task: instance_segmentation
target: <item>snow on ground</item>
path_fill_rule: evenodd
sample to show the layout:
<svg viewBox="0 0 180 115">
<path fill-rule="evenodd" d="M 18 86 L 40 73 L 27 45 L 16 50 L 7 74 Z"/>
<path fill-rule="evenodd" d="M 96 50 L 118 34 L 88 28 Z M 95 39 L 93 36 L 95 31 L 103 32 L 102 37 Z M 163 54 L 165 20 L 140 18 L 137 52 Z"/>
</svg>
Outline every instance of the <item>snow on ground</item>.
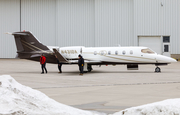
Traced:
<svg viewBox="0 0 180 115">
<path fill-rule="evenodd" d="M 172 99 L 166 100 L 159 102 L 154 103 L 140 106 L 136 107 L 134 107 L 127 109 L 124 110 L 116 113 L 112 115 L 180 115 L 180 100 L 179 98 L 177 99 Z"/>
<path fill-rule="evenodd" d="M 4 76 L 0 76 L 0 115 L 106 115 L 100 113 L 87 111 L 78 109 L 65 105 L 59 103 L 48 97 L 44 94 L 39 91 L 35 90 L 31 88 L 20 84 L 10 76 L 8 75 L 2 75 Z M 145 105 L 130 108 L 113 114 L 114 115 L 180 115 L 180 98 L 178 99 L 171 99 L 163 101 Z"/>
<path fill-rule="evenodd" d="M 26 86 L 24 86 L 20 84 L 14 79 L 11 76 L 7 75 L 4 75 L 0 76 L 0 115 L 24 115 L 100 115 L 100 113 L 92 112 L 78 109 L 65 105 L 59 103 L 48 97 L 44 94 L 39 91 L 38 91 Z"/>
</svg>

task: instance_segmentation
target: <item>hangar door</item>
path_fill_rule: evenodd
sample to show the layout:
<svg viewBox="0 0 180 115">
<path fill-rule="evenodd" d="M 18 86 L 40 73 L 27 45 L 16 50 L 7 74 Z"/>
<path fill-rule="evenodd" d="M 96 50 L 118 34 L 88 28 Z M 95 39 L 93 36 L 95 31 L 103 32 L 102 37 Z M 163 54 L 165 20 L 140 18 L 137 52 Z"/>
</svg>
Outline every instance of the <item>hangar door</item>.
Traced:
<svg viewBox="0 0 180 115">
<path fill-rule="evenodd" d="M 4 34 L 4 33 L 8 32 L 13 33 L 11 32 L 19 31 L 20 29 L 20 0 L 0 0 L 0 58 L 12 58 L 16 57 L 16 46 L 15 44 L 14 37 L 10 35 Z"/>
<path fill-rule="evenodd" d="M 143 46 L 151 48 L 152 50 L 159 54 L 162 54 L 162 49 L 161 42 L 162 44 L 161 40 L 161 36 L 139 36 L 138 40 L 139 38 L 139 46 Z"/>
</svg>

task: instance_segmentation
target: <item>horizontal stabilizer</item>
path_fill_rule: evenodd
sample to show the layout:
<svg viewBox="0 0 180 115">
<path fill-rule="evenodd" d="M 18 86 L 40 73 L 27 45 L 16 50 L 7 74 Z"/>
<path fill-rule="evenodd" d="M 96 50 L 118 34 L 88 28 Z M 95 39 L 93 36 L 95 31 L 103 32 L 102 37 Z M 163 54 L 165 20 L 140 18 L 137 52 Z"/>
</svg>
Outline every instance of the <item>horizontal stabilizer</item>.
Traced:
<svg viewBox="0 0 180 115">
<path fill-rule="evenodd" d="M 24 32 L 15 32 L 11 34 L 14 35 L 25 35 L 23 36 L 30 35 L 28 33 Z"/>
<path fill-rule="evenodd" d="M 7 34 L 12 35 L 12 33 L 8 32 L 4 33 Z"/>
<path fill-rule="evenodd" d="M 68 62 L 68 60 L 63 57 L 56 49 L 53 49 L 53 50 L 59 61 L 60 62 Z"/>
</svg>

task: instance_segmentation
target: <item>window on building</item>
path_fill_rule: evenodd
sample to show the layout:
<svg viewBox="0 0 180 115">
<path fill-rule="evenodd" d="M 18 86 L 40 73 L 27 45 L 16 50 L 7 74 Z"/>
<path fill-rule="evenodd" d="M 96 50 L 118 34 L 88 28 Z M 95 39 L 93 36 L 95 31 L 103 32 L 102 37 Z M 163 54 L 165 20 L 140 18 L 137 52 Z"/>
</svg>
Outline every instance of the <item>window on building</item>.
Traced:
<svg viewBox="0 0 180 115">
<path fill-rule="evenodd" d="M 170 36 L 163 36 L 163 43 L 169 43 L 170 41 Z"/>
<path fill-rule="evenodd" d="M 169 52 L 169 45 L 164 45 L 164 52 Z"/>
</svg>

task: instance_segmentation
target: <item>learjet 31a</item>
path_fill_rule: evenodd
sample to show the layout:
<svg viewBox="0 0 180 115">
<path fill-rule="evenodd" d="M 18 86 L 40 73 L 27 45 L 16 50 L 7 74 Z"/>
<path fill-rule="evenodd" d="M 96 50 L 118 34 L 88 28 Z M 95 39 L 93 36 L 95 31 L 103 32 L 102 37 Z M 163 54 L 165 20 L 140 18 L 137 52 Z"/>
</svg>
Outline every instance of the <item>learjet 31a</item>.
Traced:
<svg viewBox="0 0 180 115">
<path fill-rule="evenodd" d="M 82 55 L 85 61 L 84 67 L 84 71 L 89 71 L 89 73 L 92 69 L 92 65 L 113 65 L 122 64 L 127 65 L 127 69 L 130 70 L 137 70 L 139 64 L 153 64 L 158 67 L 155 68 L 155 72 L 161 72 L 161 69 L 157 66 L 170 64 L 172 62 L 176 62 L 176 60 L 172 58 L 158 54 L 149 48 L 147 47 L 87 47 L 81 46 L 61 47 L 49 47 L 44 45 L 29 32 L 27 31 L 23 31 L 25 32 L 20 32 L 8 33 L 14 35 L 15 40 L 17 48 L 17 57 L 21 59 L 26 59 L 36 61 L 38 61 L 42 53 L 47 59 L 46 63 L 57 63 L 57 61 L 55 55 L 57 56 L 58 60 L 64 64 L 77 64 L 78 62 L 78 54 Z"/>
</svg>

